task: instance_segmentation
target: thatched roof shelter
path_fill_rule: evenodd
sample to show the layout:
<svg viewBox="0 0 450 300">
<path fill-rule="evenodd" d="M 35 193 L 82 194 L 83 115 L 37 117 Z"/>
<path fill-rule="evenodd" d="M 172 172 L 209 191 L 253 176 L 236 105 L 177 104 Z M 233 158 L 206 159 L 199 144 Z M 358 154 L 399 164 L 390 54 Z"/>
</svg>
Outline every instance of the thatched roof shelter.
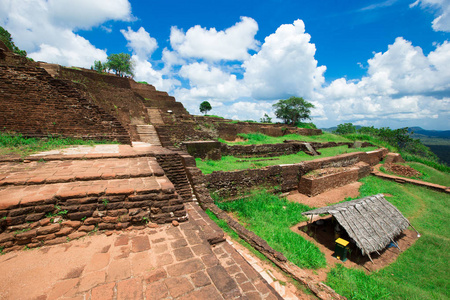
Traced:
<svg viewBox="0 0 450 300">
<path fill-rule="evenodd" d="M 383 194 L 376 195 L 337 204 L 301 213 L 306 215 L 331 214 L 346 231 L 351 238 L 355 241 L 357 247 L 361 249 L 363 255 L 368 255 L 370 259 L 370 253 L 377 252 L 384 249 L 390 242 L 394 242 L 394 238 L 397 236 L 410 225 L 409 221 L 403 216 L 399 210 L 385 199 Z"/>
</svg>

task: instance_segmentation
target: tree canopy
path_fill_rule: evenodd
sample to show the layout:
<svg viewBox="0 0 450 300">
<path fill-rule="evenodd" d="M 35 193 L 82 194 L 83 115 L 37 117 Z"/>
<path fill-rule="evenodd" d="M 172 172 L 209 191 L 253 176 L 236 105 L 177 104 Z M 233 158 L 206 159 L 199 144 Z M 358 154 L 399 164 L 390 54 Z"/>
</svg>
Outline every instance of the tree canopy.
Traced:
<svg viewBox="0 0 450 300">
<path fill-rule="evenodd" d="M 117 54 L 112 54 L 107 57 L 106 68 L 115 71 L 116 75 L 121 76 L 129 75 L 133 76 L 133 72 L 134 66 L 132 61 L 131 60 L 131 55 L 126 53 L 119 53 Z"/>
<path fill-rule="evenodd" d="M 113 70 L 117 76 L 122 76 L 129 75 L 134 76 L 134 65 L 131 59 L 131 55 L 124 53 L 119 53 L 117 54 L 112 54 L 107 57 L 107 62 L 95 61 L 93 66 L 91 66 L 91 69 L 95 70 L 100 73 L 106 72 L 106 70 Z"/>
<path fill-rule="evenodd" d="M 314 105 L 300 97 L 294 97 L 294 96 L 284 100 L 280 100 L 272 106 L 275 108 L 275 115 L 284 121 L 284 123 L 289 124 L 295 125 L 296 123 L 306 119 L 310 119 L 311 108 L 314 108 Z"/>
<path fill-rule="evenodd" d="M 205 114 L 212 109 L 211 104 L 207 101 L 203 101 L 200 105 L 200 107 L 199 108 L 201 113 Z"/>
<path fill-rule="evenodd" d="M 9 49 L 15 53 L 25 57 L 27 56 L 27 52 L 24 50 L 19 49 L 14 43 L 10 33 L 7 30 L 0 26 L 0 39 Z"/>
<path fill-rule="evenodd" d="M 342 135 L 345 134 L 351 134 L 356 132 L 356 127 L 351 123 L 343 123 L 345 124 L 340 124 L 338 125 L 336 130 L 332 132 L 334 133 Z"/>
</svg>

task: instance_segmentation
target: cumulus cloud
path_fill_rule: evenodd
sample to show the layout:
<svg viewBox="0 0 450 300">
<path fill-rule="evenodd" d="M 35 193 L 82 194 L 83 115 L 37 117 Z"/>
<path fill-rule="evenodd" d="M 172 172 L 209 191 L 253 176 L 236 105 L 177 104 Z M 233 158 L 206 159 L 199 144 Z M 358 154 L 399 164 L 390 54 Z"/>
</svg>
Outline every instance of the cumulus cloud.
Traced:
<svg viewBox="0 0 450 300">
<path fill-rule="evenodd" d="M 120 31 L 128 42 L 127 45 L 133 52 L 136 55 L 142 59 L 148 59 L 153 53 L 157 48 L 158 46 L 156 39 L 152 38 L 148 32 L 142 27 L 139 28 L 138 31 L 133 31 L 129 26 L 127 30 L 122 29 Z"/>
<path fill-rule="evenodd" d="M 243 67 L 245 68 L 244 79 L 246 85 L 252 90 L 252 98 L 270 100 L 279 99 L 294 95 L 308 98 L 312 96 L 315 89 L 319 88 L 324 82 L 323 72 L 327 69 L 323 66 L 317 67 L 317 62 L 314 57 L 316 49 L 314 44 L 310 43 L 310 35 L 305 32 L 305 27 L 302 20 L 297 20 L 292 24 L 281 25 L 274 34 L 267 37 L 259 52 L 255 54 L 248 60 L 244 62 Z"/>
<path fill-rule="evenodd" d="M 423 8 L 432 8 L 435 12 L 436 18 L 432 22 L 432 27 L 435 31 L 439 31 L 450 32 L 450 1 L 446 0 L 418 0 L 413 3 L 409 6 L 412 7 L 419 6 Z"/>
<path fill-rule="evenodd" d="M 28 52 L 29 56 L 36 60 L 43 60 L 64 65 L 74 65 L 84 67 L 90 67 L 94 60 L 106 60 L 106 50 L 98 49 L 81 36 L 74 33 L 75 29 L 88 29 L 99 25 L 108 20 L 128 20 L 132 19 L 130 3 L 126 0 L 102 0 L 96 1 L 82 0 L 78 1 L 62 0 L 33 0 L 25 1 L 1 0 L 0 25 L 6 28 L 12 35 L 17 45 Z"/>
<path fill-rule="evenodd" d="M 225 72 L 221 69 L 207 64 L 203 62 L 196 62 L 180 67 L 179 75 L 189 81 L 190 89 L 184 88 L 175 91 L 176 96 L 184 101 L 193 101 L 198 104 L 201 101 L 212 99 L 223 102 L 229 102 L 241 97 L 249 95 L 247 90 L 240 80 L 237 79 L 236 75 Z"/>
<path fill-rule="evenodd" d="M 365 120 L 372 120 L 377 122 L 389 120 L 407 121 L 423 119 L 440 119 L 444 120 L 449 117 L 450 110 L 448 105 L 450 100 L 450 72 L 446 66 L 450 65 L 450 43 L 444 42 L 426 56 L 420 47 L 414 47 L 412 43 L 402 38 L 397 38 L 394 44 L 390 45 L 385 53 L 376 53 L 373 58 L 368 61 L 369 66 L 367 75 L 361 79 L 348 82 L 343 78 L 335 80 L 323 90 L 322 100 L 328 103 L 326 113 L 330 118 L 342 121 L 352 121 L 361 122 Z"/>
<path fill-rule="evenodd" d="M 252 18 L 246 17 L 241 17 L 241 21 L 237 23 L 233 26 L 222 31 L 218 31 L 214 28 L 206 29 L 198 25 L 191 28 L 185 33 L 176 27 L 172 27 L 170 37 L 170 42 L 173 49 L 182 57 L 204 59 L 209 61 L 232 60 L 236 60 L 241 61 L 249 57 L 249 50 L 258 50 L 258 42 L 254 37 L 258 30 L 258 24 Z"/>
</svg>

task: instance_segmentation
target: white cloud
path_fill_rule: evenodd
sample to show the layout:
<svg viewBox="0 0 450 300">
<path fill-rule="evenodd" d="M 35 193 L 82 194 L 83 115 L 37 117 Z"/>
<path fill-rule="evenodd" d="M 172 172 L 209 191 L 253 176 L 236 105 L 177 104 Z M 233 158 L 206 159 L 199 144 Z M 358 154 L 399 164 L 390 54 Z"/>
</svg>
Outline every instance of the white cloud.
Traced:
<svg viewBox="0 0 450 300">
<path fill-rule="evenodd" d="M 193 58 L 204 59 L 209 61 L 232 60 L 243 60 L 249 57 L 248 50 L 258 50 L 258 41 L 254 39 L 258 29 L 258 24 L 252 18 L 246 17 L 241 17 L 241 21 L 223 31 L 218 31 L 214 28 L 207 29 L 203 28 L 198 25 L 191 28 L 185 33 L 176 27 L 171 28 L 170 40 L 172 48 L 181 56 L 187 58 Z"/>
<path fill-rule="evenodd" d="M 251 89 L 253 98 L 271 100 L 279 99 L 294 95 L 308 98 L 312 96 L 314 89 L 319 89 L 324 82 L 323 72 L 327 69 L 323 66 L 317 67 L 317 62 L 314 57 L 316 49 L 314 44 L 310 43 L 310 35 L 305 32 L 305 27 L 303 21 L 298 20 L 291 24 L 281 25 L 274 34 L 267 37 L 259 52 L 255 54 L 248 60 L 244 62 L 243 66 L 245 69 L 244 80 L 246 85 Z"/>
<path fill-rule="evenodd" d="M 398 37 L 394 44 L 390 45 L 385 53 L 376 53 L 373 58 L 368 61 L 369 66 L 367 75 L 359 80 L 348 82 L 343 78 L 337 79 L 324 89 L 321 102 L 329 104 L 325 108 L 325 112 L 330 119 L 336 119 L 343 122 L 348 121 L 361 122 L 368 119 L 378 123 L 396 121 L 409 121 L 409 123 L 427 119 L 440 119 L 445 122 L 450 113 L 450 72 L 446 66 L 450 65 L 450 45 L 447 41 L 441 45 L 437 45 L 436 49 L 425 56 L 420 47 L 415 47 L 408 41 Z"/>
<path fill-rule="evenodd" d="M 190 88 L 183 88 L 175 91 L 176 98 L 182 101 L 194 101 L 195 103 L 212 99 L 216 101 L 225 102 L 233 101 L 238 98 L 246 96 L 250 94 L 241 81 L 237 79 L 236 75 L 225 72 L 219 68 L 207 64 L 203 62 L 200 63 L 196 62 L 191 64 L 182 66 L 179 72 L 179 75 L 184 78 L 189 80 Z"/>
<path fill-rule="evenodd" d="M 446 0 L 417 0 L 409 6 L 411 7 L 415 7 L 419 5 L 423 8 L 428 8 L 430 7 L 435 10 L 436 17 L 432 23 L 432 27 L 435 31 L 439 31 L 450 32 L 450 1 Z"/>
<path fill-rule="evenodd" d="M 163 91 L 170 91 L 181 84 L 178 80 L 172 78 L 170 79 L 164 77 L 163 71 L 158 71 L 153 69 L 153 65 L 148 61 L 136 55 L 132 55 L 132 59 L 134 66 L 134 79 L 137 81 L 145 81 L 150 84 L 154 85 L 156 89 Z"/>
<path fill-rule="evenodd" d="M 136 55 L 142 59 L 148 59 L 158 47 L 156 39 L 152 38 L 148 32 L 142 27 L 139 28 L 138 31 L 133 31 L 129 26 L 127 30 L 122 29 L 120 31 L 124 36 L 128 42 L 127 45 L 133 52 Z"/>
<path fill-rule="evenodd" d="M 106 60 L 106 50 L 98 49 L 87 40 L 73 32 L 77 29 L 88 29 L 99 25 L 108 20 L 128 20 L 132 19 L 130 3 L 126 0 L 101 0 L 97 1 L 83 0 L 79 1 L 59 0 L 33 0 L 23 1 L 1 0 L 0 25 L 6 28 L 12 35 L 17 46 L 27 51 L 30 57 L 36 60 L 43 60 L 69 66 L 74 65 L 82 67 L 90 67 L 94 60 Z"/>
</svg>

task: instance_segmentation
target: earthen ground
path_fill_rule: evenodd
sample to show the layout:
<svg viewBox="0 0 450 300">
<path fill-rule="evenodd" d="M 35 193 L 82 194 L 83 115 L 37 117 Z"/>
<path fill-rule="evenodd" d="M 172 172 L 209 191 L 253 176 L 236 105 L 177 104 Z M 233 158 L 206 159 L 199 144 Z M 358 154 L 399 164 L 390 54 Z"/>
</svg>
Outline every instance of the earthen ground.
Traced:
<svg viewBox="0 0 450 300">
<path fill-rule="evenodd" d="M 306 195 L 302 194 L 297 191 L 293 191 L 288 194 L 287 199 L 291 201 L 307 205 L 311 207 L 322 207 L 337 203 L 344 200 L 349 197 L 353 198 L 359 196 L 359 188 L 363 184 L 359 182 L 355 182 L 332 190 L 327 191 L 316 196 L 310 197 Z"/>
</svg>

